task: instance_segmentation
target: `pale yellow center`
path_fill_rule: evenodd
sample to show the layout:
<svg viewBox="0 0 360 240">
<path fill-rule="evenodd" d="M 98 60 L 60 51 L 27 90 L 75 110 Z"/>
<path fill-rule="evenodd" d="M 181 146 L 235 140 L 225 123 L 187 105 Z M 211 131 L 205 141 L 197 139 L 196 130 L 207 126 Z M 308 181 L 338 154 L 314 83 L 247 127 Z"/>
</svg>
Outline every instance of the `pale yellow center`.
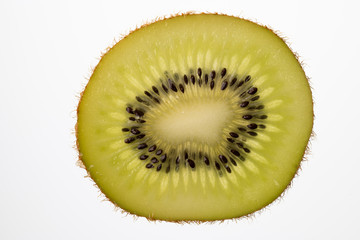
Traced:
<svg viewBox="0 0 360 240">
<path fill-rule="evenodd" d="M 175 100 L 175 108 L 168 109 L 171 105 L 167 106 L 162 109 L 156 109 L 156 113 L 151 116 L 149 123 L 149 127 L 151 125 L 153 137 L 159 139 L 175 146 L 184 142 L 199 143 L 204 143 L 208 145 L 214 145 L 220 140 L 224 128 L 231 118 L 232 112 L 229 105 L 224 99 L 218 100 L 213 99 L 203 99 L 200 101 L 187 101 L 183 102 Z"/>
</svg>

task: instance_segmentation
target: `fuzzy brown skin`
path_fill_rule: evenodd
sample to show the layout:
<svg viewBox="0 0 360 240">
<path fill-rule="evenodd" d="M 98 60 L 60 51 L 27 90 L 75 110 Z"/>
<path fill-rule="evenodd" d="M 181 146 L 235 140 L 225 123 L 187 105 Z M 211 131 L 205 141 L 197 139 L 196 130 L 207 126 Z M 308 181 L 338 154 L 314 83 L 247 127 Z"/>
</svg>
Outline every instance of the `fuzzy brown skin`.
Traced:
<svg viewBox="0 0 360 240">
<path fill-rule="evenodd" d="M 311 142 L 317 135 L 312 131 L 310 138 L 304 152 L 302 159 L 299 164 L 298 168 L 287 187 L 284 190 L 281 195 L 265 206 L 247 215 L 241 216 L 235 218 L 219 220 L 210 221 L 200 220 L 184 220 L 180 221 L 168 220 L 161 220 L 152 218 L 151 216 L 147 217 L 136 215 L 135 213 L 129 212 L 121 208 L 114 202 L 106 196 L 102 190 L 95 182 L 91 176 L 84 163 L 82 157 L 79 146 L 78 137 L 78 132 L 77 127 L 78 123 L 75 124 L 74 130 L 76 138 L 76 149 L 78 153 L 78 159 L 76 165 L 86 170 L 86 175 L 84 176 L 89 178 L 93 181 L 93 185 L 98 188 L 103 199 L 103 201 L 107 201 L 111 202 L 114 206 L 116 211 L 120 210 L 124 214 L 133 216 L 135 220 L 140 217 L 146 218 L 150 222 L 171 222 L 179 224 L 202 224 L 207 223 L 211 224 L 216 223 L 223 223 L 228 220 L 237 221 L 246 218 L 246 219 L 253 218 L 257 215 L 269 208 L 274 203 L 281 200 L 290 188 L 294 179 L 294 178 L 298 176 L 301 169 L 301 164 L 305 161 L 310 154 L 310 148 Z M 205 14 L 220 15 L 225 16 L 229 16 L 242 19 L 251 22 L 253 22 L 271 31 L 284 42 L 289 48 L 292 52 L 294 56 L 300 64 L 304 70 L 304 62 L 300 60 L 299 55 L 292 49 L 284 36 L 280 37 L 281 33 L 277 31 L 272 30 L 270 27 L 260 24 L 255 21 L 251 21 L 237 16 L 218 13 L 201 12 L 199 13 L 193 11 L 189 11 L 189 12 L 173 14 L 168 17 L 158 17 L 153 20 L 146 23 L 130 31 L 125 35 L 123 35 L 117 40 L 114 39 L 114 43 L 106 49 L 100 56 L 99 63 L 104 56 L 120 41 L 140 29 L 156 22 L 165 20 L 180 16 L 190 15 Z M 78 117 L 79 113 L 79 106 L 82 99 L 83 94 L 86 90 L 87 84 L 83 90 L 79 95 L 79 103 L 76 110 Z M 309 77 L 307 77 L 311 91 L 312 89 Z M 313 127 L 315 116 L 313 111 L 313 113 L 313 121 L 312 125 Z M 96 70 L 96 66 L 92 71 L 91 75 Z M 86 80 L 89 82 L 90 78 Z"/>
</svg>

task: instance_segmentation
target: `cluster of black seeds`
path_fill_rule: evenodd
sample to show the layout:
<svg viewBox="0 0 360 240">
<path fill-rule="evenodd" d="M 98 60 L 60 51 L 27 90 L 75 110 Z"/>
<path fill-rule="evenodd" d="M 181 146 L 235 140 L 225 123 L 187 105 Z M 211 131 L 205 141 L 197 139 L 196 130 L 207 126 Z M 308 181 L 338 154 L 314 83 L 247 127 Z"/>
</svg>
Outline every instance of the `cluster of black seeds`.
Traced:
<svg viewBox="0 0 360 240">
<path fill-rule="evenodd" d="M 198 68 L 196 72 L 191 70 L 189 74 L 185 74 L 181 77 L 177 72 L 172 76 L 165 72 L 166 81 L 162 79 L 159 80 L 159 84 L 144 92 L 144 94 L 136 97 L 136 102 L 127 106 L 125 110 L 129 115 L 129 126 L 122 129 L 123 132 L 128 132 L 128 137 L 123 141 L 128 144 L 133 144 L 135 149 L 139 152 L 139 160 L 144 161 L 146 169 L 154 169 L 168 173 L 172 170 L 179 171 L 181 164 L 193 170 L 199 165 L 212 166 L 217 170 L 221 176 L 223 172 L 232 173 L 232 168 L 238 166 L 238 163 L 246 160 L 247 156 L 251 151 L 245 144 L 247 138 L 258 136 L 258 132 L 266 128 L 264 121 L 267 117 L 262 110 L 266 107 L 259 101 L 258 88 L 252 85 L 252 80 L 250 75 L 245 75 L 240 78 L 233 74 L 227 74 L 227 69 L 223 68 L 217 73 L 214 69 L 208 73 L 203 72 L 202 68 Z M 239 99 L 239 107 L 245 110 L 242 118 L 249 123 L 238 127 L 229 132 L 227 139 L 227 152 L 222 153 L 213 159 L 206 154 L 200 152 L 196 153 L 190 153 L 186 151 L 180 155 L 174 148 L 170 152 L 166 152 L 155 144 L 149 144 L 153 140 L 144 138 L 147 137 L 141 132 L 142 124 L 146 123 L 145 116 L 148 109 L 157 104 L 161 104 L 161 97 L 170 94 L 180 94 L 184 93 L 189 85 L 196 85 L 202 88 L 206 88 L 211 91 L 218 87 L 223 91 L 234 91 L 238 93 Z"/>
</svg>

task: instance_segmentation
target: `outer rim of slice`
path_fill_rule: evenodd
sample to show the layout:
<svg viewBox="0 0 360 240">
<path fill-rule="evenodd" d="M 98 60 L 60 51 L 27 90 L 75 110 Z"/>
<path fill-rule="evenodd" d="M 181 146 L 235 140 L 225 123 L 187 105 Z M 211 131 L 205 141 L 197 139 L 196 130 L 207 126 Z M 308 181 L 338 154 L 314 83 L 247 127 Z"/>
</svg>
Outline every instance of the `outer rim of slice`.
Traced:
<svg viewBox="0 0 360 240">
<path fill-rule="evenodd" d="M 257 22 L 252 20 L 248 20 L 241 17 L 231 15 L 215 13 L 193 12 L 187 12 L 171 15 L 168 17 L 163 17 L 157 18 L 142 25 L 129 32 L 125 35 L 115 41 L 113 45 L 107 48 L 103 54 L 101 54 L 100 59 L 95 68 L 92 69 L 92 74 L 96 69 L 99 64 L 107 53 L 120 41 L 124 39 L 133 33 L 147 26 L 157 22 L 162 21 L 181 16 L 194 15 L 216 15 L 232 17 L 247 21 L 256 24 L 269 30 L 274 33 L 274 35 L 281 39 L 291 51 L 294 56 L 299 63 L 302 69 L 305 67 L 302 61 L 299 61 L 299 56 L 290 46 L 283 37 L 279 37 L 280 33 L 271 29 L 267 26 L 262 25 Z M 273 203 L 281 199 L 293 183 L 295 177 L 297 176 L 303 162 L 307 157 L 310 153 L 310 146 L 311 142 L 315 135 L 311 129 L 311 134 L 304 151 L 302 158 L 294 175 L 289 183 L 279 196 L 262 207 L 259 208 L 253 212 L 242 216 L 228 219 L 218 220 L 171 220 L 155 219 L 150 217 L 144 217 L 146 218 L 151 221 L 162 221 L 180 223 L 192 223 L 215 222 L 223 222 L 226 220 L 235 220 L 254 216 L 267 208 Z M 100 190 L 101 194 L 104 198 L 112 203 L 117 209 L 121 210 L 121 212 L 132 215 L 135 217 L 143 217 L 145 216 L 138 215 L 134 212 L 128 211 L 124 209 L 117 205 L 117 203 L 108 198 L 104 192 L 91 176 L 90 171 L 86 167 L 80 150 L 78 124 L 78 120 L 75 125 L 76 148 L 78 155 L 77 165 L 86 170 L 88 177 L 95 183 L 94 185 Z M 77 106 L 77 121 L 79 118 L 79 108 L 84 94 L 88 85 L 87 83 L 83 90 L 79 95 L 79 102 Z M 312 90 L 311 85 L 309 78 L 305 75 L 306 78 L 310 87 L 310 91 Z M 312 124 L 312 128 L 314 123 L 314 112 L 313 113 Z M 90 77 L 87 82 L 89 84 Z M 314 104 L 312 98 L 312 106 Z M 312 107 L 313 112 L 314 110 Z"/>
</svg>

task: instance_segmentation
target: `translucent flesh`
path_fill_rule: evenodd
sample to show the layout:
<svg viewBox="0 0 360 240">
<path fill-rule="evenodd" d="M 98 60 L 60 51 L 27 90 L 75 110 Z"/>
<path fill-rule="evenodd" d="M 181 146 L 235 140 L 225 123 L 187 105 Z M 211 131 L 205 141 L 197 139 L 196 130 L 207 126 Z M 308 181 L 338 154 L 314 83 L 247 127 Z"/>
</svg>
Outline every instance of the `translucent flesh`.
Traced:
<svg viewBox="0 0 360 240">
<path fill-rule="evenodd" d="M 213 220 L 233 218 L 249 214 L 267 205 L 277 198 L 288 186 L 297 170 L 304 154 L 312 130 L 313 116 L 311 91 L 306 76 L 296 58 L 284 42 L 270 30 L 248 21 L 232 17 L 216 15 L 185 15 L 157 22 L 137 30 L 126 37 L 105 54 L 96 68 L 82 96 L 78 110 L 77 138 L 80 156 L 89 173 L 104 194 L 113 202 L 126 211 L 149 218 L 175 221 L 188 220 Z M 164 70 L 170 73 L 186 73 L 201 66 L 203 71 L 220 70 L 224 67 L 230 72 L 252 76 L 253 85 L 257 87 L 267 115 L 266 123 L 267 127 L 255 138 L 249 137 L 247 143 L 252 150 L 244 162 L 232 167 L 232 173 L 219 176 L 213 166 L 207 167 L 202 163 L 197 164 L 195 170 L 185 166 L 178 171 L 157 172 L 144 166 L 145 162 L 139 160 L 139 153 L 134 145 L 123 143 L 127 136 L 121 129 L 129 122 L 125 109 L 140 94 L 149 89 L 164 76 Z M 148 132 L 153 131 L 158 139 L 181 146 L 183 142 L 193 140 L 193 146 L 217 147 L 217 137 L 223 139 L 225 130 L 234 122 L 233 104 L 227 105 L 227 100 L 220 97 L 221 90 L 217 89 L 209 101 L 191 100 L 164 107 L 172 110 L 169 114 L 167 109 L 155 111 L 146 124 Z M 192 123 L 191 116 L 195 119 Z"/>
</svg>

